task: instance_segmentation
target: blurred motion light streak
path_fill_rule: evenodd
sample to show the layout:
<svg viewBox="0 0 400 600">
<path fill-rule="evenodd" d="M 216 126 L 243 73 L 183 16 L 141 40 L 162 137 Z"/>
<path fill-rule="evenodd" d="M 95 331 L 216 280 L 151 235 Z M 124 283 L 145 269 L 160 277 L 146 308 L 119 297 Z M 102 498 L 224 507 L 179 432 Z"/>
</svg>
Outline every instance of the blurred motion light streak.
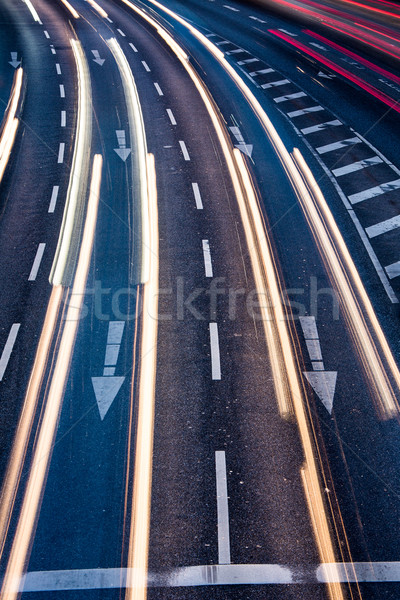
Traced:
<svg viewBox="0 0 400 600">
<path fill-rule="evenodd" d="M 94 0 L 86 0 L 99 14 L 101 17 L 106 18 L 108 17 L 108 13 Z"/>
<path fill-rule="evenodd" d="M 5 120 L 0 139 L 0 183 L 4 174 L 15 138 L 19 123 L 19 119 L 15 117 L 17 110 L 21 95 L 23 76 L 23 68 L 18 68 L 15 74 L 9 102 L 5 114 Z"/>
<path fill-rule="evenodd" d="M 78 13 L 68 1 L 69 0 L 61 0 L 61 1 L 69 11 L 72 15 L 73 17 L 77 19 L 79 18 L 79 14 Z"/>
<path fill-rule="evenodd" d="M 94 155 L 92 176 L 85 224 L 71 296 L 74 300 L 74 305 L 69 305 L 54 368 L 51 377 L 49 391 L 45 401 L 40 425 L 36 437 L 31 466 L 20 513 L 1 592 L 1 599 L 13 600 L 17 597 L 22 577 L 26 567 L 43 496 L 48 471 L 50 463 L 68 375 L 86 288 L 87 278 L 90 265 L 95 232 L 100 191 L 102 167 L 102 155 Z"/>
</svg>

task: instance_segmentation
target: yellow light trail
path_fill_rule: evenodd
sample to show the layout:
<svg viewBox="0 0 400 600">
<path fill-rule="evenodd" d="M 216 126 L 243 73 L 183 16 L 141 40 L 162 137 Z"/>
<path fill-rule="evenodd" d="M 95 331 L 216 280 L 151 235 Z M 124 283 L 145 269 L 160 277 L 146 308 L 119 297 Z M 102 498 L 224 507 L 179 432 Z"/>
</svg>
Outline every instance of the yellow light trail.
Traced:
<svg viewBox="0 0 400 600">
<path fill-rule="evenodd" d="M 99 14 L 101 17 L 106 18 L 108 17 L 108 13 L 94 0 L 86 0 Z"/>
<path fill-rule="evenodd" d="M 102 155 L 95 155 L 93 162 L 92 176 L 85 224 L 72 292 L 72 297 L 77 300 L 68 309 L 55 364 L 51 379 L 48 395 L 45 401 L 42 419 L 38 430 L 30 469 L 19 518 L 8 562 L 0 596 L 4 600 L 14 600 L 18 595 L 21 580 L 26 567 L 37 521 L 50 462 L 66 384 L 84 297 L 95 232 L 100 191 L 102 167 Z"/>
<path fill-rule="evenodd" d="M 60 0 L 72 15 L 73 17 L 77 19 L 80 17 L 78 13 L 68 1 L 69 0 Z"/>
</svg>

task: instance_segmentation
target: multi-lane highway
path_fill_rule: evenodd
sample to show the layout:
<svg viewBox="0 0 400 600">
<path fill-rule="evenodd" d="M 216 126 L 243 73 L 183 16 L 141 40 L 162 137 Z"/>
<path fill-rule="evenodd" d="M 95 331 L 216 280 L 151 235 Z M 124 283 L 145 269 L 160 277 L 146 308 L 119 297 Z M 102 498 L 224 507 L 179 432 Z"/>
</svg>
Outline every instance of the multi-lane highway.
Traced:
<svg viewBox="0 0 400 600">
<path fill-rule="evenodd" d="M 400 282 L 399 39 L 400 10 L 392 2 L 225 2 L 221 0 L 15 0 L 0 0 L 0 255 L 0 553 L 1 598 L 248 599 L 397 599 L 400 592 L 399 317 Z"/>
</svg>

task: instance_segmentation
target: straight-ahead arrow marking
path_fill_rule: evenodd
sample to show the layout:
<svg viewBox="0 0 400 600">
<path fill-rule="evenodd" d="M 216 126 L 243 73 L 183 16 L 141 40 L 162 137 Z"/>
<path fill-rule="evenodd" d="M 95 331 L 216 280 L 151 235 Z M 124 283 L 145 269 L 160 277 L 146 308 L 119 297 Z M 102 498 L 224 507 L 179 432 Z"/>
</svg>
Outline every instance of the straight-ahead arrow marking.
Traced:
<svg viewBox="0 0 400 600">
<path fill-rule="evenodd" d="M 92 50 L 92 55 L 93 53 L 94 57 L 93 61 L 100 65 L 101 66 L 104 64 L 105 60 L 100 58 L 100 55 L 98 50 Z"/>
<path fill-rule="evenodd" d="M 17 52 L 11 52 L 11 61 L 9 61 L 9 64 L 16 68 L 21 64 L 21 61 L 18 61 L 17 58 L 18 55 Z"/>
<path fill-rule="evenodd" d="M 250 157 L 251 159 L 253 149 L 253 145 L 245 143 L 244 138 L 238 126 L 230 126 L 229 129 L 236 139 L 237 143 L 235 146 L 237 148 L 244 154 Z"/>
</svg>

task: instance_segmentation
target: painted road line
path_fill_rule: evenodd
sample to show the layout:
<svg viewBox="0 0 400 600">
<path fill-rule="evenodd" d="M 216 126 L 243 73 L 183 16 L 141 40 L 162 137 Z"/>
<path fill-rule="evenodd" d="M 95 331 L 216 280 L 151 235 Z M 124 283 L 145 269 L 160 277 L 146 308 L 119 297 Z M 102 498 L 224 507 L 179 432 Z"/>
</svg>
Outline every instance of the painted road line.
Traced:
<svg viewBox="0 0 400 600">
<path fill-rule="evenodd" d="M 12 325 L 5 345 L 0 359 L 0 381 L 2 381 L 10 358 L 17 336 L 20 326 L 19 322 Z"/>
<path fill-rule="evenodd" d="M 105 361 L 105 366 L 115 366 L 117 363 L 120 348 L 120 344 L 107 344 L 106 348 Z"/>
<path fill-rule="evenodd" d="M 238 62 L 237 64 L 240 66 L 253 63 L 255 62 L 259 62 L 261 61 L 257 58 L 250 58 Z"/>
<path fill-rule="evenodd" d="M 323 146 L 317 147 L 316 150 L 319 154 L 324 154 L 356 144 L 361 143 L 361 140 L 357 137 L 353 137 L 333 143 L 328 144 Z"/>
<path fill-rule="evenodd" d="M 375 156 L 370 158 L 355 162 L 342 167 L 336 169 L 332 169 L 332 173 L 333 173 L 335 177 L 339 177 L 348 174 L 361 170 L 370 166 L 378 164 L 383 163 L 383 161 L 379 156 Z"/>
<path fill-rule="evenodd" d="M 200 210 L 203 209 L 203 205 L 201 196 L 198 183 L 192 183 L 192 187 L 195 199 L 196 204 L 196 208 Z"/>
<path fill-rule="evenodd" d="M 150 72 L 151 70 L 148 65 L 146 61 L 141 61 L 143 66 L 147 72 Z"/>
<path fill-rule="evenodd" d="M 64 111 L 61 111 L 61 127 L 65 127 L 66 125 L 66 111 L 62 110 Z"/>
<path fill-rule="evenodd" d="M 108 17 L 106 17 L 106 19 L 109 23 L 113 23 L 113 21 Z"/>
<path fill-rule="evenodd" d="M 225 451 L 215 451 L 216 482 L 217 504 L 218 539 L 218 563 L 226 565 L 231 564 L 230 547 L 229 516 L 227 481 L 226 460 Z"/>
<path fill-rule="evenodd" d="M 392 264 L 385 267 L 385 270 L 389 278 L 392 279 L 399 276 L 400 274 L 400 261 L 396 261 L 398 262 Z"/>
<path fill-rule="evenodd" d="M 233 7 L 228 5 L 223 5 L 223 7 L 232 11 L 236 12 L 240 12 L 239 9 Z"/>
<path fill-rule="evenodd" d="M 236 49 L 226 53 L 227 57 L 228 56 L 235 54 L 241 53 L 243 52 L 248 53 L 247 51 L 242 48 L 236 48 Z"/>
<path fill-rule="evenodd" d="M 59 63 L 56 63 L 56 69 L 57 75 L 61 75 L 61 68 Z"/>
<path fill-rule="evenodd" d="M 261 87 L 263 89 L 269 89 L 274 87 L 278 87 L 282 85 L 288 84 L 292 83 L 287 79 L 281 79 L 283 80 L 278 80 L 273 82 L 262 84 Z"/>
<path fill-rule="evenodd" d="M 50 39 L 50 36 L 47 30 L 44 30 L 44 34 L 47 39 Z"/>
<path fill-rule="evenodd" d="M 369 199 L 379 196 L 388 192 L 393 191 L 400 188 L 400 178 L 391 182 L 385 183 L 378 186 L 373 187 L 358 193 L 347 196 L 352 205 L 363 201 Z"/>
<path fill-rule="evenodd" d="M 126 37 L 126 35 L 121 29 L 117 29 L 118 33 L 123 37 Z"/>
<path fill-rule="evenodd" d="M 389 231 L 391 231 L 400 227 L 400 214 L 394 217 L 374 225 L 366 228 L 366 232 L 369 238 L 373 238 L 383 234 Z"/>
<path fill-rule="evenodd" d="M 307 339 L 305 340 L 306 342 L 307 348 L 311 361 L 322 361 L 322 354 L 320 345 L 319 340 L 311 339 Z"/>
<path fill-rule="evenodd" d="M 287 34 L 288 35 L 293 37 L 297 37 L 297 34 L 294 33 L 284 29 L 280 28 L 279 31 L 280 31 Z"/>
<path fill-rule="evenodd" d="M 301 129 L 301 133 L 305 135 L 307 135 L 321 131 L 330 127 L 333 127 L 342 125 L 341 121 L 337 119 L 330 121 L 319 124 Z"/>
<path fill-rule="evenodd" d="M 219 344 L 218 327 L 217 323 L 210 323 L 209 326 L 210 339 L 211 355 L 212 377 L 213 380 L 221 380 L 221 374 L 220 355 Z"/>
<path fill-rule="evenodd" d="M 185 162 L 186 161 L 190 161 L 190 158 L 185 142 L 181 140 L 180 139 L 179 143 L 181 150 L 183 154 Z"/>
<path fill-rule="evenodd" d="M 115 344 L 121 344 L 123 334 L 125 326 L 125 321 L 111 321 L 109 324 L 109 328 L 108 332 L 107 343 L 108 345 Z"/>
<path fill-rule="evenodd" d="M 270 68 L 266 68 L 266 69 L 259 70 L 249 73 L 250 76 L 253 77 L 257 75 L 268 74 L 274 72 L 274 69 Z"/>
<path fill-rule="evenodd" d="M 308 113 L 312 113 L 321 111 L 326 110 L 321 106 L 317 105 L 315 106 L 309 107 L 307 108 L 289 112 L 287 115 L 290 118 L 292 118 L 308 114 Z"/>
<path fill-rule="evenodd" d="M 134 52 L 138 52 L 137 48 L 135 47 L 133 43 L 129 43 L 129 45 L 132 49 Z"/>
<path fill-rule="evenodd" d="M 286 95 L 275 98 L 274 97 L 274 102 L 276 103 L 280 103 L 294 99 L 297 99 L 301 97 L 306 97 L 306 93 L 304 92 L 297 92 L 295 93 Z"/>
<path fill-rule="evenodd" d="M 44 252 L 46 244 L 41 242 L 38 246 L 36 254 L 31 270 L 30 274 L 28 278 L 28 281 L 35 281 L 37 276 L 40 265 Z"/>
<path fill-rule="evenodd" d="M 55 209 L 56 204 L 59 190 L 59 186 L 53 186 L 53 188 L 50 203 L 48 211 L 49 213 L 53 213 Z"/>
<path fill-rule="evenodd" d="M 56 55 L 54 54 L 56 54 L 56 50 L 55 50 L 53 45 L 50 46 L 50 47 L 52 54 Z"/>
<path fill-rule="evenodd" d="M 255 16 L 251 15 L 250 14 L 249 19 L 265 24 L 266 23 L 268 22 L 266 21 L 265 21 Z"/>
<path fill-rule="evenodd" d="M 205 273 L 206 277 L 213 277 L 213 270 L 212 265 L 210 248 L 209 244 L 209 240 L 202 240 L 202 244 L 204 260 L 205 268 Z"/>
<path fill-rule="evenodd" d="M 319 337 L 316 325 L 315 317 L 300 317 L 300 322 L 303 332 L 305 339 L 314 340 L 318 340 Z"/>
<path fill-rule="evenodd" d="M 61 143 L 59 144 L 58 161 L 56 161 L 60 164 L 63 163 L 64 159 L 65 147 L 65 143 Z"/>
<path fill-rule="evenodd" d="M 63 84 L 60 84 L 59 87 L 60 92 L 60 96 L 61 98 L 65 98 L 65 88 Z"/>
<path fill-rule="evenodd" d="M 161 89 L 161 88 L 158 83 L 155 82 L 154 85 L 159 95 L 159 96 L 163 96 L 164 95 Z"/>
<path fill-rule="evenodd" d="M 174 116 L 172 111 L 171 109 L 167 109 L 167 113 L 171 122 L 172 125 L 176 125 L 177 123 Z"/>
<path fill-rule="evenodd" d="M 233 42 L 231 42 L 227 40 L 223 40 L 223 41 L 217 43 L 214 45 L 219 46 L 224 45 L 232 43 Z"/>
</svg>

